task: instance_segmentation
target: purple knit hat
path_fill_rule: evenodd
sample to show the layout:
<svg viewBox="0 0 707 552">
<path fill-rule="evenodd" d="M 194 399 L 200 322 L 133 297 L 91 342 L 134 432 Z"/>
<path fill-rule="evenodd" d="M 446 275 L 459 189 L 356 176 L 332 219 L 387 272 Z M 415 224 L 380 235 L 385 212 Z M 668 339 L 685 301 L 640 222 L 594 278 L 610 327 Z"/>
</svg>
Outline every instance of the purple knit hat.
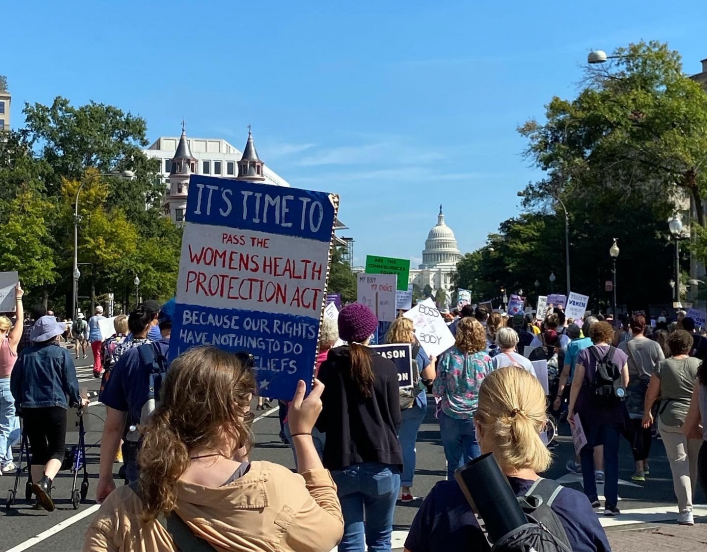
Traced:
<svg viewBox="0 0 707 552">
<path fill-rule="evenodd" d="M 358 303 L 354 303 L 344 307 L 339 314 L 338 319 L 339 334 L 341 339 L 350 343 L 354 342 L 359 343 L 363 342 L 374 333 L 378 325 L 378 321 L 375 315 L 367 306 Z"/>
</svg>

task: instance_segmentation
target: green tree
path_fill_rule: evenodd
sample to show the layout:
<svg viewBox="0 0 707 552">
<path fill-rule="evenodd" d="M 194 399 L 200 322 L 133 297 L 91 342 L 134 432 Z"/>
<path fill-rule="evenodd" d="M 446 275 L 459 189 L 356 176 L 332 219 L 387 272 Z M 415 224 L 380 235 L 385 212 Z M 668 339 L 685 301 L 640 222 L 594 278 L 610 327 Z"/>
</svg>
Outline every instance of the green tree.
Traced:
<svg viewBox="0 0 707 552">
<path fill-rule="evenodd" d="M 357 279 L 349 264 L 343 260 L 342 250 L 338 247 L 334 247 L 332 251 L 332 258 L 331 262 L 328 289 L 330 293 L 341 293 L 342 303 L 355 302 L 357 298 Z"/>
<path fill-rule="evenodd" d="M 35 191 L 28 188 L 19 193 L 8 205 L 7 216 L 2 222 L 0 236 L 0 271 L 17 271 L 24 286 L 28 289 L 37 288 L 54 282 L 57 276 L 53 259 L 53 240 L 50 234 L 47 219 L 55 210 L 54 206 Z"/>
<path fill-rule="evenodd" d="M 6 76 L 2 75 L 0 75 L 0 92 L 4 92 L 7 91 L 7 87 L 8 85 Z"/>
<path fill-rule="evenodd" d="M 445 290 L 443 289 L 438 289 L 435 293 L 434 297 L 435 303 L 436 303 L 438 307 L 442 307 L 447 306 L 447 294 Z"/>
</svg>

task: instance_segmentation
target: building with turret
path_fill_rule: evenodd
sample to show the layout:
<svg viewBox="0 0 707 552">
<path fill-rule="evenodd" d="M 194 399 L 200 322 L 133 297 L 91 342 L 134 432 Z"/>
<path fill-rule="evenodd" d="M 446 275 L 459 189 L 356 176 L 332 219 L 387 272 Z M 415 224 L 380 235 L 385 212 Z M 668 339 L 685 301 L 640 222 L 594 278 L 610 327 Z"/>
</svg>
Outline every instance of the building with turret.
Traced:
<svg viewBox="0 0 707 552">
<path fill-rule="evenodd" d="M 437 223 L 429 232 L 422 255 L 422 262 L 417 269 L 411 269 L 409 283 L 416 285 L 423 289 L 428 285 L 432 288 L 433 293 L 440 289 L 444 290 L 447 295 L 447 303 L 451 301 L 452 277 L 456 270 L 456 266 L 461 258 L 461 254 L 454 233 L 446 224 L 441 204 Z"/>
</svg>

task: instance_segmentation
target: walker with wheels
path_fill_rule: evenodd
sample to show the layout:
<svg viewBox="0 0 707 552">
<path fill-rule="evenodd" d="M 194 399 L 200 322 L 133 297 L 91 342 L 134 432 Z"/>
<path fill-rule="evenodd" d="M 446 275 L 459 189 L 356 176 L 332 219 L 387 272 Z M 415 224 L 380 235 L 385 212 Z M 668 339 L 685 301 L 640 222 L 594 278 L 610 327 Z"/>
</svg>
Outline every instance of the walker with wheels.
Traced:
<svg viewBox="0 0 707 552">
<path fill-rule="evenodd" d="M 78 509 L 81 502 L 85 500 L 88 494 L 89 486 L 89 480 L 87 470 L 84 419 L 84 412 L 81 407 L 76 412 L 76 417 L 73 421 L 74 426 L 78 428 L 78 443 L 71 448 L 66 455 L 61 470 L 70 469 L 73 475 L 71 495 L 71 503 L 74 509 Z M 30 449 L 27 435 L 23 426 L 19 456 L 19 462 L 17 466 L 13 488 L 9 490 L 5 506 L 7 510 L 15 504 L 23 470 L 27 471 L 27 481 L 25 485 L 25 499 L 30 502 L 33 494 L 30 464 Z M 80 489 L 76 487 L 80 470 L 84 470 Z"/>
</svg>

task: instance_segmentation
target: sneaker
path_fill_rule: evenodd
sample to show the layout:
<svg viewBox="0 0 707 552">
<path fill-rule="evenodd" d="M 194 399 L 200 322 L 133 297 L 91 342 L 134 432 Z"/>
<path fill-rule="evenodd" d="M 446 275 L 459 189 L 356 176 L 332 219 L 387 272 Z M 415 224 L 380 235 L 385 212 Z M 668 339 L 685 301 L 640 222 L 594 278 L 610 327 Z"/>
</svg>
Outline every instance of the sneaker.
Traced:
<svg viewBox="0 0 707 552">
<path fill-rule="evenodd" d="M 569 472 L 580 475 L 581 473 L 581 464 L 577 464 L 574 460 L 568 460 L 566 464 L 566 468 Z"/>
<path fill-rule="evenodd" d="M 634 481 L 641 482 L 645 482 L 646 480 L 645 476 L 645 472 L 636 472 L 636 473 L 632 475 L 631 479 Z"/>
<path fill-rule="evenodd" d="M 408 493 L 405 493 L 401 495 L 400 502 L 403 503 L 410 503 L 414 501 L 414 498 L 412 494 Z"/>
<path fill-rule="evenodd" d="M 591 501 L 591 505 L 593 509 L 596 509 L 600 507 L 600 502 L 597 498 L 596 500 Z"/>
<path fill-rule="evenodd" d="M 0 468 L 0 473 L 6 474 L 15 472 L 17 470 L 17 466 L 14 464 L 15 463 L 11 461 L 6 464 Z"/>
<path fill-rule="evenodd" d="M 604 483 L 605 481 L 605 476 L 603 471 L 597 470 L 595 472 L 595 479 L 596 483 Z"/>
<path fill-rule="evenodd" d="M 55 506 L 51 497 L 52 485 L 52 480 L 45 475 L 37 483 L 33 483 L 32 488 L 34 493 L 37 497 L 37 500 L 40 505 L 49 512 L 54 511 Z"/>
<path fill-rule="evenodd" d="M 678 517 L 678 524 L 681 525 L 690 526 L 694 525 L 694 520 L 692 511 L 687 510 L 683 510 Z"/>
<path fill-rule="evenodd" d="M 612 506 L 607 504 L 604 511 L 604 515 L 610 517 L 614 517 L 620 514 L 620 511 L 617 506 Z"/>
</svg>

